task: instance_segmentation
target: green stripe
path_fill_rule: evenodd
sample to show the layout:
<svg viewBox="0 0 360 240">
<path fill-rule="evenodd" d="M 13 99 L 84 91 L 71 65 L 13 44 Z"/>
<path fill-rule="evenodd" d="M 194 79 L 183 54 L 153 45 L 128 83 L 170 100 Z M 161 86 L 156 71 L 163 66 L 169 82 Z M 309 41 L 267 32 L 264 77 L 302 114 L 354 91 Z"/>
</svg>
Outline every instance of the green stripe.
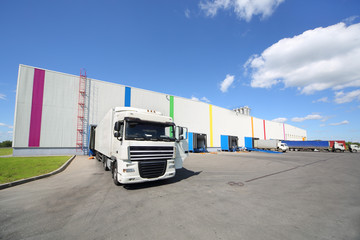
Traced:
<svg viewBox="0 0 360 240">
<path fill-rule="evenodd" d="M 170 116 L 174 121 L 174 96 L 170 96 Z M 173 133 L 171 131 L 170 136 L 171 137 L 173 137 Z M 175 132 L 175 129 L 174 130 Z"/>
<path fill-rule="evenodd" d="M 170 116 L 174 121 L 174 96 L 170 96 Z"/>
</svg>

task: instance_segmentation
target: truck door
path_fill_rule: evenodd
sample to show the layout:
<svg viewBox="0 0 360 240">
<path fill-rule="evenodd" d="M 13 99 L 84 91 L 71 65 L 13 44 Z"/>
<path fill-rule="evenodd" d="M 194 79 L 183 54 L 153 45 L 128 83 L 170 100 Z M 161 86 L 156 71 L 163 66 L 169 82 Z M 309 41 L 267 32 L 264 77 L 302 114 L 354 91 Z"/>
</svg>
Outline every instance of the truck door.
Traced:
<svg viewBox="0 0 360 240">
<path fill-rule="evenodd" d="M 175 133 L 176 139 L 175 146 L 176 144 L 176 150 L 175 167 L 176 169 L 180 169 L 183 167 L 183 163 L 185 159 L 188 155 L 188 144 L 187 139 L 188 133 L 188 129 L 184 127 L 181 127 L 177 126 L 176 129 Z"/>
</svg>

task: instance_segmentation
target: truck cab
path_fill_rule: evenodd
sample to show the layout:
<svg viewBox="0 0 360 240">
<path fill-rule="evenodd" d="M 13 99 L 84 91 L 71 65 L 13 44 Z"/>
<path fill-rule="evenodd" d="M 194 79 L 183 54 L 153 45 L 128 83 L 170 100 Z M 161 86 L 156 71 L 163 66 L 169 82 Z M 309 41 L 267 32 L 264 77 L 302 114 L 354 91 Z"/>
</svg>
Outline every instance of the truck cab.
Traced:
<svg viewBox="0 0 360 240">
<path fill-rule="evenodd" d="M 111 170 L 115 185 L 159 180 L 174 177 L 176 173 L 176 169 L 182 168 L 183 162 L 188 155 L 187 132 L 187 128 L 176 126 L 171 117 L 164 116 L 156 111 L 139 109 L 126 107 L 118 107 L 110 111 L 95 129 L 95 148 L 97 153 L 97 157 L 103 162 L 105 170 Z"/>
<path fill-rule="evenodd" d="M 285 143 L 279 142 L 278 145 L 278 150 L 284 152 L 288 151 L 289 149 L 288 145 Z"/>
<path fill-rule="evenodd" d="M 360 151 L 360 149 L 359 145 L 355 144 L 350 144 L 349 149 L 351 152 L 355 153 Z"/>
<path fill-rule="evenodd" d="M 339 142 L 335 141 L 333 147 L 333 151 L 336 152 L 343 152 L 345 151 L 345 147 L 344 144 Z"/>
</svg>

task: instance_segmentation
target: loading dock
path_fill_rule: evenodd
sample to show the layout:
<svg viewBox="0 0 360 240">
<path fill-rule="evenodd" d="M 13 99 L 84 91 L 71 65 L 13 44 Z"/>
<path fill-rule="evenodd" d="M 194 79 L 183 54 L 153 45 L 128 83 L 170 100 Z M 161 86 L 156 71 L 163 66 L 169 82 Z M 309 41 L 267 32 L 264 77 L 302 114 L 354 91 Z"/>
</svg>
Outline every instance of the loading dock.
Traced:
<svg viewBox="0 0 360 240">
<path fill-rule="evenodd" d="M 207 135 L 205 134 L 199 133 L 195 133 L 189 132 L 189 139 L 188 137 L 189 145 L 189 152 L 207 152 Z"/>
<path fill-rule="evenodd" d="M 238 147 L 238 137 L 236 136 L 221 135 L 221 150 L 224 151 L 235 151 Z"/>
<path fill-rule="evenodd" d="M 89 137 L 89 155 L 94 155 L 95 151 L 94 152 L 95 146 L 95 129 L 97 125 L 90 125 L 89 128 L 90 128 L 89 131 L 90 132 Z"/>
<path fill-rule="evenodd" d="M 254 140 L 259 140 L 259 138 L 245 137 L 244 140 L 245 144 L 245 148 L 250 149 L 254 148 L 255 147 L 254 144 Z"/>
</svg>

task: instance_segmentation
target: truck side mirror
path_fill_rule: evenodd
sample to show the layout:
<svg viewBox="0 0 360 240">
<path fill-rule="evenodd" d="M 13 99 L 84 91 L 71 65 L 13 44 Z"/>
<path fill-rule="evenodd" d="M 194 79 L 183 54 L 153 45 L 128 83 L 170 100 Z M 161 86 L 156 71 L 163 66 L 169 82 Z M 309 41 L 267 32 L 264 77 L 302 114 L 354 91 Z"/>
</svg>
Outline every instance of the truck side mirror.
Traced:
<svg viewBox="0 0 360 240">
<path fill-rule="evenodd" d="M 116 131 L 115 133 L 114 131 L 114 137 L 119 138 L 120 136 L 120 132 Z"/>
<path fill-rule="evenodd" d="M 114 131 L 119 132 L 121 128 L 121 122 L 117 121 L 114 126 Z"/>
</svg>

